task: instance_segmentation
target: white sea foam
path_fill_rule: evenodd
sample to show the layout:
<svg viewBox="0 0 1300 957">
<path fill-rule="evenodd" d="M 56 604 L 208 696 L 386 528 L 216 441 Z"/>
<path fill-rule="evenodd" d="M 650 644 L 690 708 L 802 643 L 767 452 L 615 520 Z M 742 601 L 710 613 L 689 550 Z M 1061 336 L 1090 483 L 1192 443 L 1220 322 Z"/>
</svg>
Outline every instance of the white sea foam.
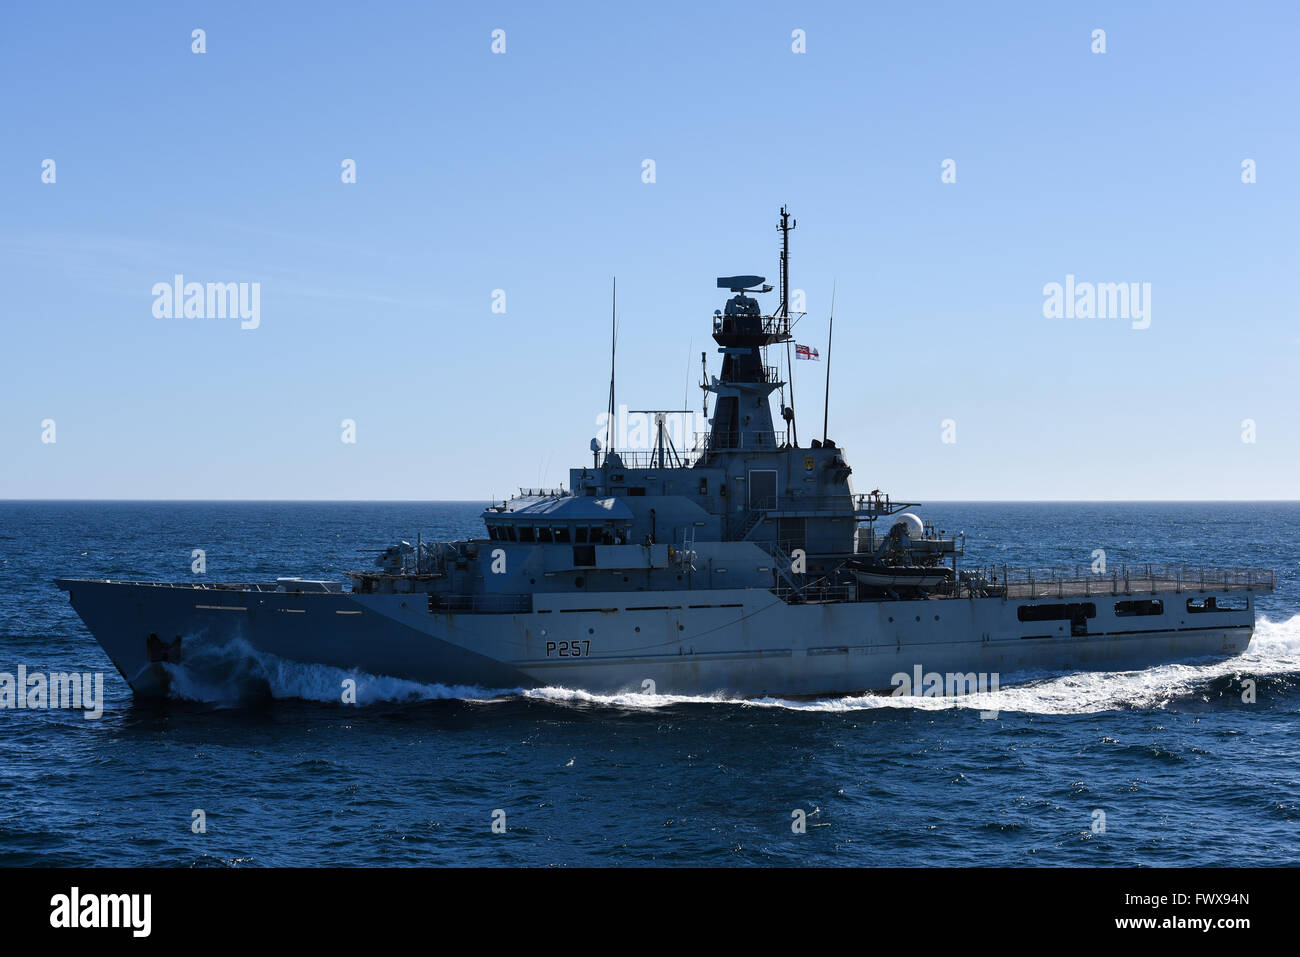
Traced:
<svg viewBox="0 0 1300 957">
<path fill-rule="evenodd" d="M 995 692 L 948 697 L 870 695 L 804 700 L 772 698 L 754 699 L 627 692 L 605 695 L 559 687 L 531 689 L 491 689 L 423 683 L 288 661 L 256 651 L 241 641 L 187 659 L 185 667 L 173 667 L 172 694 L 183 699 L 233 705 L 255 694 L 339 704 L 345 678 L 356 681 L 357 704 L 453 699 L 488 705 L 526 698 L 561 706 L 649 710 L 696 704 L 818 712 L 852 712 L 890 709 L 937 710 L 960 708 L 996 713 L 1083 714 L 1115 710 L 1161 708 L 1174 701 L 1202 694 L 1217 679 L 1236 677 L 1242 679 L 1300 673 L 1300 618 L 1300 614 L 1282 622 L 1260 618 L 1247 653 L 1226 660 L 1169 664 L 1132 672 L 1002 675 L 1003 688 Z"/>
<path fill-rule="evenodd" d="M 996 692 L 949 697 L 869 695 L 805 700 L 771 698 L 742 700 L 711 696 L 650 695 L 635 693 L 600 695 L 560 688 L 534 689 L 523 694 L 563 704 L 602 705 L 623 708 L 659 708 L 677 705 L 726 703 L 747 707 L 775 708 L 816 712 L 848 712 L 890 709 L 937 710 L 959 708 L 998 713 L 1083 714 L 1115 710 L 1160 708 L 1174 701 L 1201 693 L 1214 680 L 1226 677 L 1255 678 L 1283 674 L 1300 674 L 1300 615 L 1278 622 L 1260 618 L 1251 644 L 1244 655 L 1217 661 L 1166 664 L 1135 672 L 1086 672 L 1057 675 L 1002 675 L 1004 686 Z"/>
<path fill-rule="evenodd" d="M 817 711 L 847 711 L 895 708 L 934 710 L 957 707 L 997 713 L 1082 714 L 1115 710 L 1161 708 L 1173 701 L 1201 694 L 1213 681 L 1226 677 L 1253 678 L 1300 673 L 1300 615 L 1281 622 L 1259 619 L 1251 645 L 1242 656 L 1216 661 L 1168 664 L 1132 672 L 1083 672 L 1052 676 L 1002 675 L 1004 686 L 995 692 L 954 697 L 882 696 L 849 697 L 801 702 L 772 699 L 750 702 L 754 705 Z"/>
<path fill-rule="evenodd" d="M 546 687 L 522 691 L 523 697 L 565 705 L 583 705 L 638 709 L 660 708 L 686 704 L 715 704 L 722 703 L 739 704 L 752 703 L 742 699 L 719 696 L 698 696 L 644 693 L 631 691 L 605 695 L 559 687 Z"/>
<path fill-rule="evenodd" d="M 170 692 L 174 698 L 221 705 L 235 705 L 253 698 L 294 699 L 342 704 L 346 680 L 355 681 L 356 704 L 363 706 L 377 703 L 445 699 L 491 701 L 518 694 L 521 689 L 492 690 L 469 686 L 430 684 L 316 664 L 298 663 L 256 650 L 241 639 L 217 647 L 199 646 L 187 656 L 183 666 L 167 665 L 172 678 Z"/>
</svg>

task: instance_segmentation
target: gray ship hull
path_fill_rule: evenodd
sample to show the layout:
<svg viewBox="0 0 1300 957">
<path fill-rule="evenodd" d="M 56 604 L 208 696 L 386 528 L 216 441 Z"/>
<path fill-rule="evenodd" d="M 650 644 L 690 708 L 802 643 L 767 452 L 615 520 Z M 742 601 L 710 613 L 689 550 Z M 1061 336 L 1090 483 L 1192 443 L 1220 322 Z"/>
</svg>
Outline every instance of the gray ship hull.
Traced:
<svg viewBox="0 0 1300 957">
<path fill-rule="evenodd" d="M 1254 625 L 1254 593 L 1160 591 L 1143 594 L 1164 610 L 1134 618 L 1116 614 L 1125 595 L 1092 597 L 1095 613 L 1079 634 L 1069 620 L 1021 621 L 1020 606 L 1043 603 L 997 597 L 790 604 L 765 589 L 534 595 L 529 613 L 465 613 L 434 609 L 424 594 L 289 593 L 264 586 L 204 586 L 69 580 L 57 582 L 138 697 L 167 695 L 173 675 L 206 651 L 236 644 L 283 660 L 430 684 L 506 689 L 552 686 L 602 693 L 653 691 L 660 694 L 794 697 L 893 691 L 902 675 L 938 673 L 968 676 L 1009 676 L 1035 671 L 1132 670 L 1175 660 L 1241 654 L 1249 645 Z M 1191 604 L 1216 595 L 1227 608 L 1194 615 Z"/>
</svg>

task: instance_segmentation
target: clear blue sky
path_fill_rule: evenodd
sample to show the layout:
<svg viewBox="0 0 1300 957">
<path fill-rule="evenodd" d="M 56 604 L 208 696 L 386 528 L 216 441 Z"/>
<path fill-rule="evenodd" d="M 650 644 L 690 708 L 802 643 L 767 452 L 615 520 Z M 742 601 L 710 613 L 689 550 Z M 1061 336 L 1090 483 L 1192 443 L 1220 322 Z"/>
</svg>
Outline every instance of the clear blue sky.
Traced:
<svg viewBox="0 0 1300 957">
<path fill-rule="evenodd" d="M 798 339 L 824 350 L 831 285 L 838 282 L 830 435 L 847 449 L 859 491 L 880 486 L 908 499 L 1300 498 L 1300 324 L 1297 306 L 1300 75 L 1294 3 L 656 4 L 235 4 L 7 4 L 0 19 L 0 275 L 5 289 L 0 354 L 0 497 L 415 499 L 482 499 L 519 485 L 558 484 L 580 463 L 606 400 L 610 276 L 618 275 L 621 317 L 619 397 L 634 408 L 679 406 L 690 369 L 689 406 L 699 406 L 698 364 L 720 296 L 713 277 L 752 271 L 776 280 L 777 208 L 787 202 L 795 215 L 791 284 L 808 292 Z M 261 283 L 261 328 L 241 331 L 236 320 L 154 318 L 152 287 L 178 273 L 193 281 Z M 1152 283 L 1151 328 L 1135 331 L 1125 319 L 1044 319 L 1042 286 L 1070 274 L 1082 281 Z M 823 362 L 796 365 L 803 438 L 820 434 Z M 340 442 L 342 419 L 357 421 L 357 443 Z M 344 158 L 357 161 L 357 183 L 339 181 Z M 1240 182 L 1244 158 L 1256 160 L 1258 183 Z M 791 53 L 793 29 L 806 30 L 807 54 Z M 940 183 L 942 161 L 956 160 L 957 183 Z M 191 53 L 192 29 L 205 29 L 207 53 Z M 941 421 L 957 421 L 957 443 L 941 442 Z M 506 54 L 490 52 L 493 29 L 506 30 Z M 641 182 L 644 158 L 656 160 L 657 183 Z M 1106 54 L 1090 52 L 1095 28 L 1106 30 Z M 496 288 L 508 294 L 504 316 L 489 309 Z M 44 159 L 56 160 L 56 183 L 40 182 Z M 56 443 L 40 441 L 45 418 L 56 420 Z M 1256 421 L 1257 442 L 1241 442 L 1245 418 Z"/>
</svg>

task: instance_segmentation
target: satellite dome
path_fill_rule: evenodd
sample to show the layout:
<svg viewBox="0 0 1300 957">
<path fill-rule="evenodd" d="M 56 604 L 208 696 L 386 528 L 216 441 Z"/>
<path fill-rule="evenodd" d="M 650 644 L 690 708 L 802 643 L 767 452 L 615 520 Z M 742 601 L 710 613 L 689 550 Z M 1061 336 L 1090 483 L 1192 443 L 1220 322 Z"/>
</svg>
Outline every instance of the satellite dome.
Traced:
<svg viewBox="0 0 1300 957">
<path fill-rule="evenodd" d="M 919 540 L 924 534 L 924 525 L 921 519 L 912 513 L 902 513 L 893 525 L 893 529 L 900 529 L 902 535 L 913 540 Z"/>
</svg>

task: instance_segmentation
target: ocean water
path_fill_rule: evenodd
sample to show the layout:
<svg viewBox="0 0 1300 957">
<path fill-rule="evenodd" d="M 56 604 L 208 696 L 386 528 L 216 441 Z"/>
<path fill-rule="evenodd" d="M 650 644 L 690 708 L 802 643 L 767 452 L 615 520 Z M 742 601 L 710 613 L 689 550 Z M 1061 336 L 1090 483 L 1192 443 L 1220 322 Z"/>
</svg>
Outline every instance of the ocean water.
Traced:
<svg viewBox="0 0 1300 957">
<path fill-rule="evenodd" d="M 465 503 L 0 503 L 0 671 L 103 671 L 106 703 L 99 721 L 76 712 L 0 710 L 0 865 L 237 866 L 318 865 L 1300 865 L 1300 579 L 1297 575 L 1300 504 L 936 504 L 919 511 L 942 529 L 967 532 L 967 564 L 1087 565 L 1100 547 L 1111 564 L 1146 561 L 1274 568 L 1278 590 L 1259 600 L 1259 627 L 1247 655 L 1226 661 L 1177 663 L 1136 673 L 1045 674 L 981 700 L 876 697 L 754 702 L 638 695 L 602 697 L 560 688 L 533 690 L 452 688 L 362 677 L 360 708 L 337 704 L 340 672 L 259 658 L 242 662 L 261 694 L 236 704 L 227 689 L 191 681 L 174 700 L 140 706 L 53 583 L 53 576 L 189 579 L 192 549 L 205 549 L 209 580 L 269 580 L 283 573 L 326 578 L 369 564 L 366 553 L 402 538 L 447 538 L 479 533 L 478 506 Z M 806 815 L 806 833 L 791 830 L 796 811 Z M 193 833 L 196 809 L 203 812 L 207 833 Z M 1246 680 L 1254 682 L 1256 701 L 1242 700 Z"/>
</svg>

